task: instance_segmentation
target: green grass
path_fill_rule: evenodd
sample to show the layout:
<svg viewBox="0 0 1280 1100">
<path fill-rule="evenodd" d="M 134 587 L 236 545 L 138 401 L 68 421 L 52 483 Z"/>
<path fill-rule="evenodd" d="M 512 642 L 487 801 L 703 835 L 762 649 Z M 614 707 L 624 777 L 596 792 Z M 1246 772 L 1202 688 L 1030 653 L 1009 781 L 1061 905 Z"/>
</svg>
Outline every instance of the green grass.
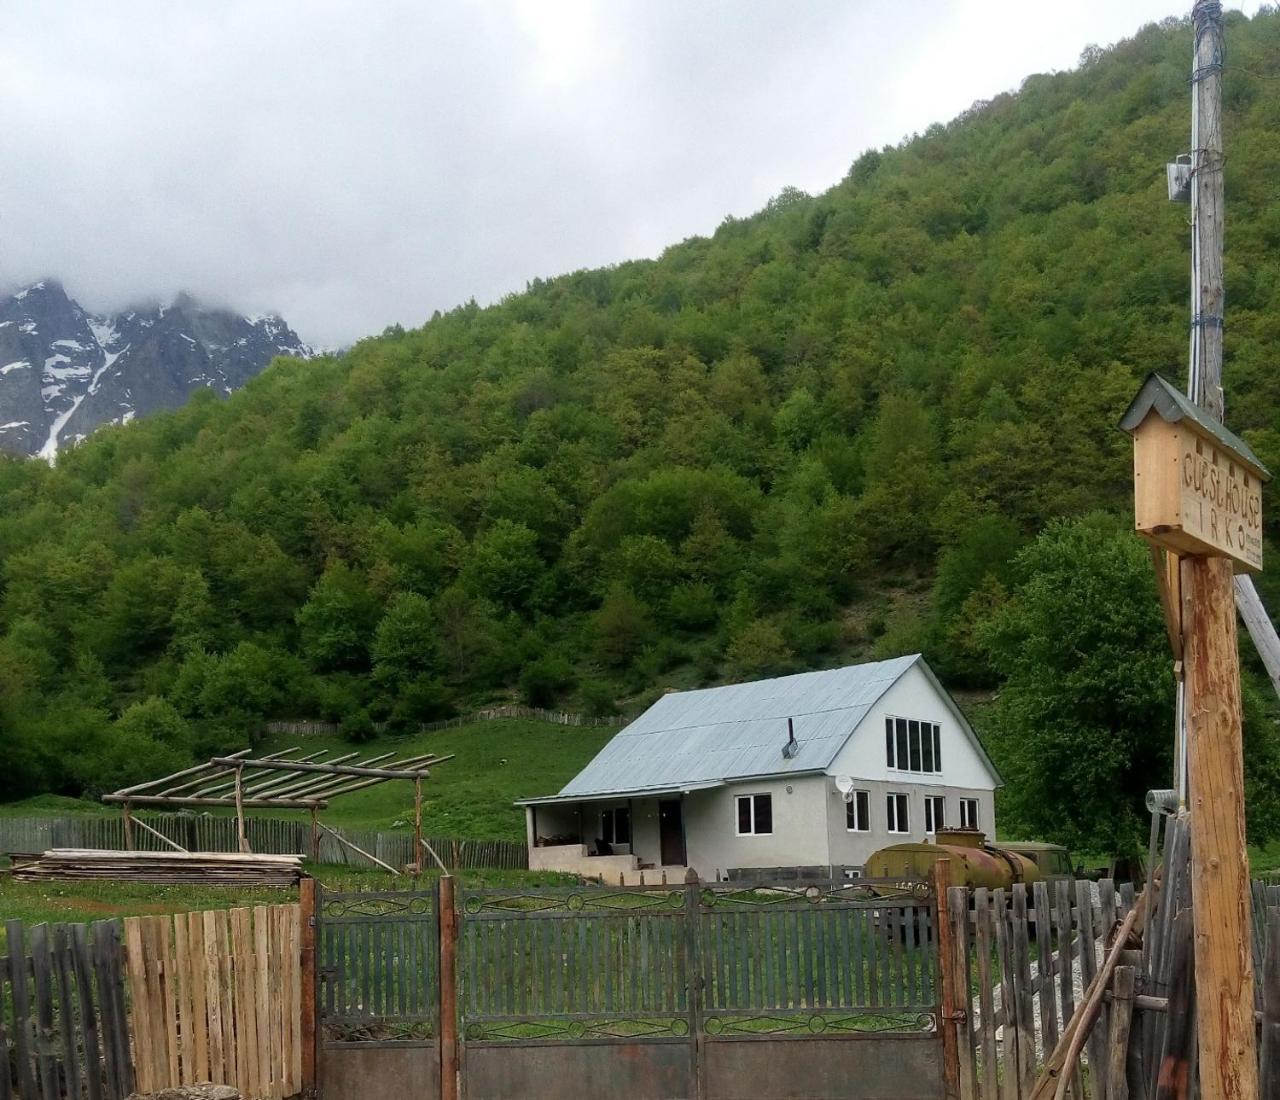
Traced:
<svg viewBox="0 0 1280 1100">
<path fill-rule="evenodd" d="M 0 816 L 9 817 L 50 817 L 74 814 L 101 815 L 113 811 L 99 802 L 53 794 L 41 794 L 18 801 L 0 804 Z"/>
<path fill-rule="evenodd" d="M 18 919 L 30 924 L 45 922 L 80 922 L 127 916 L 160 914 L 288 902 L 298 899 L 296 888 L 238 888 L 190 885 L 156 885 L 121 882 L 17 882 L 0 872 L 0 920 Z M 412 880 L 404 876 L 395 877 L 374 868 L 366 870 L 342 866 L 322 865 L 308 868 L 328 889 L 401 890 L 411 888 Z M 462 886 L 514 887 L 569 885 L 577 881 L 574 877 L 550 872 L 484 870 L 459 872 L 457 878 Z M 417 885 L 434 883 L 436 875 L 424 874 Z M 0 926 L 0 946 L 5 940 Z"/>
</svg>

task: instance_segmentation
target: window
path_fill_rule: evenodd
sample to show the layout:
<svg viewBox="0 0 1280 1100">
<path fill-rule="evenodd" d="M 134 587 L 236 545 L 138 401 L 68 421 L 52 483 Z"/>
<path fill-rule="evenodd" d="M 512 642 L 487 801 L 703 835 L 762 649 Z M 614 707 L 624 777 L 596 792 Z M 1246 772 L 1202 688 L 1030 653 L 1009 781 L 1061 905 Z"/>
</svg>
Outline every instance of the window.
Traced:
<svg viewBox="0 0 1280 1100">
<path fill-rule="evenodd" d="M 963 798 L 960 801 L 960 827 L 968 829 L 979 829 L 979 803 L 977 799 Z"/>
<path fill-rule="evenodd" d="M 926 796 L 924 801 L 925 815 L 925 833 L 935 833 L 940 829 L 944 828 L 945 810 L 945 798 L 941 796 Z"/>
<path fill-rule="evenodd" d="M 869 808 L 869 792 L 861 790 L 852 792 L 852 800 L 846 804 L 846 827 L 848 831 L 870 831 Z"/>
<path fill-rule="evenodd" d="M 604 841 L 611 845 L 629 844 L 631 840 L 631 831 L 630 812 L 629 808 L 606 809 L 602 813 L 601 835 Z"/>
<path fill-rule="evenodd" d="M 891 717 L 885 717 L 887 766 L 894 770 L 928 773 L 941 773 L 940 725 L 934 723 Z"/>
<path fill-rule="evenodd" d="M 737 799 L 737 835 L 767 835 L 772 833 L 772 799 L 770 794 L 739 795 Z"/>
<path fill-rule="evenodd" d="M 900 793 L 892 793 L 887 796 L 887 831 L 891 833 L 909 833 L 908 795 Z"/>
</svg>

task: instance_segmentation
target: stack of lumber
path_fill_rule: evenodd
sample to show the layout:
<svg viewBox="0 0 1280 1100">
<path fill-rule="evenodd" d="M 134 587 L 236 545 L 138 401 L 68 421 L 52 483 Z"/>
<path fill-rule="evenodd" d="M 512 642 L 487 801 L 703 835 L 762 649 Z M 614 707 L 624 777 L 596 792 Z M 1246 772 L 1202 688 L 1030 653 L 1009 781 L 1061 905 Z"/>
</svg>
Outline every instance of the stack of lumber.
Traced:
<svg viewBox="0 0 1280 1100">
<path fill-rule="evenodd" d="M 14 856 L 11 877 L 23 881 L 74 880 L 106 880 L 164 884 L 185 883 L 219 886 L 292 886 L 301 876 L 301 856 L 242 853 L 205 853 L 119 851 L 86 849 L 52 849 L 38 856 Z"/>
</svg>

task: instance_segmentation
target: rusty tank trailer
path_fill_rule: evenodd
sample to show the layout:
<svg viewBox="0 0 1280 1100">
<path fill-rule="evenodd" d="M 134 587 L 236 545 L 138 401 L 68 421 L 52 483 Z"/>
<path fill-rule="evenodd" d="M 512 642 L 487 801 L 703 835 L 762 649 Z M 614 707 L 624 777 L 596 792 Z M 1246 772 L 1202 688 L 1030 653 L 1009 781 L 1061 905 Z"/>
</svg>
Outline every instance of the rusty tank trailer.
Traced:
<svg viewBox="0 0 1280 1100">
<path fill-rule="evenodd" d="M 1045 877 L 1034 860 L 1009 849 L 989 844 L 980 829 L 939 829 L 935 843 L 905 843 L 888 846 L 873 853 L 865 862 L 863 874 L 872 879 L 910 881 L 928 879 L 937 859 L 949 859 L 951 884 L 972 889 L 979 887 L 1007 889 L 1016 883 L 1032 884 Z"/>
</svg>

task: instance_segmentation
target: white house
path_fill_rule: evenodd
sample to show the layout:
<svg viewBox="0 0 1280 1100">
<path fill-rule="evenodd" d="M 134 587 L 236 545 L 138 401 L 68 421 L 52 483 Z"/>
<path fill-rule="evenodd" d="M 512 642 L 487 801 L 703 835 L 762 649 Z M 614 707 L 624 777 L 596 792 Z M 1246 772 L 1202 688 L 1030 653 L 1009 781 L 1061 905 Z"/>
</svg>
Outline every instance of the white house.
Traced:
<svg viewBox="0 0 1280 1100">
<path fill-rule="evenodd" d="M 689 867 L 705 880 L 752 868 L 807 868 L 838 875 L 861 867 L 868 855 L 887 844 L 929 837 L 939 826 L 972 826 L 994 835 L 994 791 L 1002 781 L 968 722 L 919 654 L 884 661 L 664 696 L 614 737 L 587 766 L 555 796 L 524 799 L 531 869 L 562 870 L 634 883 L 643 869 L 653 882 L 665 868 L 669 882 L 681 878 Z"/>
</svg>

